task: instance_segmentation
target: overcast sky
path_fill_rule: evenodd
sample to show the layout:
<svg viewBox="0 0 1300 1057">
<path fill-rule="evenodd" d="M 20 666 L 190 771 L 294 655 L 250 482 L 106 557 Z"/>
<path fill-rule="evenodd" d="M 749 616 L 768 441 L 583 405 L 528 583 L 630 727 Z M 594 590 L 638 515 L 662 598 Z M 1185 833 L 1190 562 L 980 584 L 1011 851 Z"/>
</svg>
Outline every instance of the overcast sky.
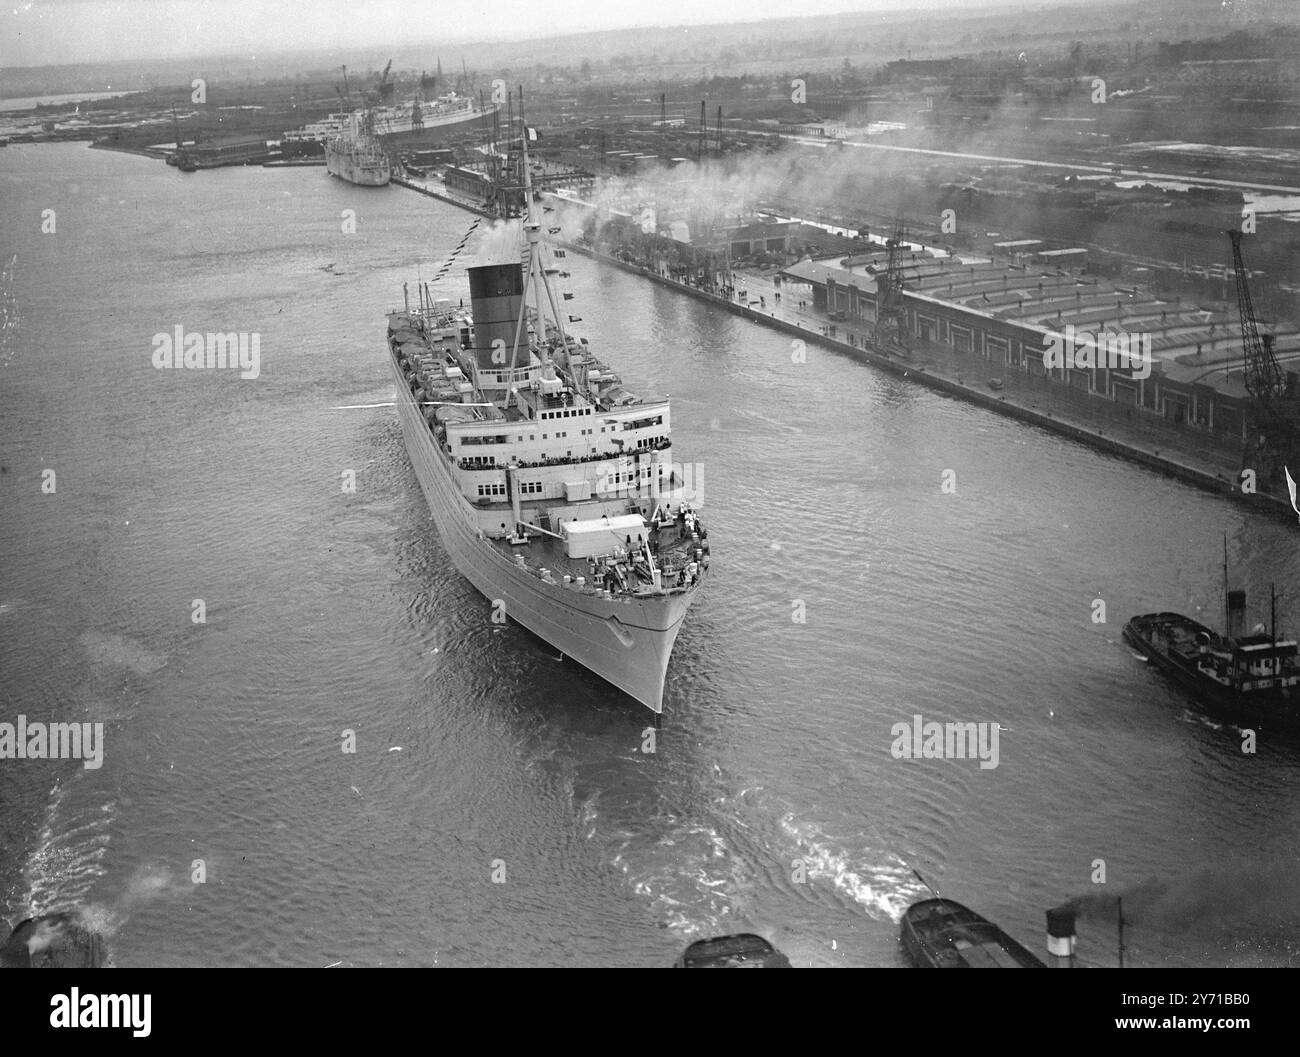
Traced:
<svg viewBox="0 0 1300 1057">
<path fill-rule="evenodd" d="M 30 66 L 122 59 L 261 52 L 444 41 L 501 40 L 622 27 L 740 21 L 841 12 L 916 8 L 1002 6 L 1009 0 L 733 0 L 632 0 L 621 3 L 613 0 L 307 0 L 0 0 L 0 66 Z"/>
</svg>

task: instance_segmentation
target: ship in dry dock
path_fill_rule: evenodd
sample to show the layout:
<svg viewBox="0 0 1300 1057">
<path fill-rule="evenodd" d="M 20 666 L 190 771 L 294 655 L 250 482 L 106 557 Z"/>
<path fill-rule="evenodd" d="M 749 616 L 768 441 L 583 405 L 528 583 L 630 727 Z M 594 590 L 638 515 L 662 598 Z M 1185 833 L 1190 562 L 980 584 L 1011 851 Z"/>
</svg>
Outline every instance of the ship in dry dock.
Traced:
<svg viewBox="0 0 1300 1057">
<path fill-rule="evenodd" d="M 457 569 L 503 614 L 654 711 L 661 713 L 667 669 L 676 637 L 708 571 L 710 543 L 700 515 L 702 475 L 672 460 L 669 400 L 630 392 L 616 373 L 593 355 L 586 341 L 568 333 L 562 295 L 553 289 L 551 257 L 543 236 L 524 154 L 526 218 L 512 254 L 468 269 L 471 313 L 425 296 L 388 316 L 390 360 L 406 447 L 440 536 Z"/>
</svg>

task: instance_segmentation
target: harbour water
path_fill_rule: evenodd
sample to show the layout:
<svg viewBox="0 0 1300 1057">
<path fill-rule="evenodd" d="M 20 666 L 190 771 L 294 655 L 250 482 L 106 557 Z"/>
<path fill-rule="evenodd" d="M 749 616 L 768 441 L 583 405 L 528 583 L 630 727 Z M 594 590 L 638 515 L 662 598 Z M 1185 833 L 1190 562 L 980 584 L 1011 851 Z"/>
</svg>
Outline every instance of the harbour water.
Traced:
<svg viewBox="0 0 1300 1057">
<path fill-rule="evenodd" d="M 1300 749 L 1264 739 L 1247 755 L 1238 732 L 1204 722 L 1120 641 L 1127 616 L 1166 607 L 1220 622 L 1222 532 L 1256 613 L 1276 580 L 1288 629 L 1300 618 L 1297 530 L 1047 433 L 943 397 L 816 346 L 795 363 L 788 338 L 612 268 L 570 255 L 576 328 L 637 390 L 667 393 L 674 402 L 674 458 L 703 464 L 713 569 L 677 643 L 654 753 L 644 752 L 651 715 L 514 625 L 503 627 L 443 553 L 402 447 L 384 356 L 385 311 L 401 303 L 403 280 L 430 279 L 475 218 L 403 188 L 354 188 L 313 169 L 222 169 L 187 175 L 143 158 L 55 144 L 9 147 L 0 157 L 0 266 L 13 262 L 0 355 L 0 720 L 103 722 L 105 763 L 0 759 L 0 917 L 74 905 L 105 932 L 115 965 L 668 965 L 689 940 L 726 931 L 760 931 L 800 965 L 900 966 L 896 917 L 923 892 L 911 869 L 1040 951 L 1044 909 L 1086 896 L 1079 955 L 1090 964 L 1114 964 L 1111 896 L 1124 895 L 1128 965 L 1288 965 L 1300 963 L 1294 864 L 1300 852 Z M 894 758 L 892 726 L 924 720 L 1000 723 L 999 764 Z M 153 338 L 175 329 L 258 335 L 260 372 L 155 369 Z M 468 296 L 460 263 L 446 274 L 444 296 Z"/>
</svg>

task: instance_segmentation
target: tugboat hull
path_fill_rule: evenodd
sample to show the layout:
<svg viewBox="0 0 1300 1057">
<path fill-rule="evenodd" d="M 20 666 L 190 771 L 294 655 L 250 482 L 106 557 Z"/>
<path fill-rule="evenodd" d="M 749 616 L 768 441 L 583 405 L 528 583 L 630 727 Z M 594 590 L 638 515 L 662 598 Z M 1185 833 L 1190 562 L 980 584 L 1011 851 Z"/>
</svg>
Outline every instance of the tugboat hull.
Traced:
<svg viewBox="0 0 1300 1057">
<path fill-rule="evenodd" d="M 904 913 L 900 927 L 900 940 L 909 959 L 916 968 L 1013 968 L 1046 967 L 1045 963 L 995 925 L 967 907 L 947 899 L 929 899 L 914 904 Z"/>
</svg>

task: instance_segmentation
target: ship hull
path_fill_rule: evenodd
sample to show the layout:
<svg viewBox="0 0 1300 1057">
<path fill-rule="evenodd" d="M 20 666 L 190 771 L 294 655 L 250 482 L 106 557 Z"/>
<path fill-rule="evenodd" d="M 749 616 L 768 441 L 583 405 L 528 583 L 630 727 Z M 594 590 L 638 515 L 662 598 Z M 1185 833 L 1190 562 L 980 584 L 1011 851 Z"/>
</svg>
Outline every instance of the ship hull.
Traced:
<svg viewBox="0 0 1300 1057">
<path fill-rule="evenodd" d="M 431 119 L 422 126 L 413 126 L 402 129 L 377 128 L 376 132 L 386 145 L 404 150 L 419 150 L 443 145 L 452 139 L 462 136 L 484 122 L 491 120 L 492 111 L 471 111 L 464 115 L 441 119 Z"/>
<path fill-rule="evenodd" d="M 390 168 L 386 161 L 381 164 L 362 164 L 348 153 L 339 151 L 327 146 L 325 152 L 327 174 L 359 186 L 383 186 L 389 183 L 391 175 Z"/>
<path fill-rule="evenodd" d="M 657 713 L 661 712 L 667 665 L 694 591 L 647 597 L 607 597 L 548 583 L 522 569 L 478 531 L 472 506 L 461 495 L 448 460 L 441 454 L 391 353 L 389 363 L 396 388 L 396 401 L 407 452 L 442 541 L 456 568 L 490 603 L 503 602 L 505 614 L 550 644 L 563 656 L 576 661 Z M 483 611 L 486 620 L 492 612 L 491 605 Z"/>
<path fill-rule="evenodd" d="M 900 926 L 900 937 L 904 951 L 915 968 L 971 967 L 976 968 L 1047 967 L 1042 961 L 997 926 L 970 909 L 950 900 L 932 899 L 913 904 L 905 913 Z"/>
</svg>

